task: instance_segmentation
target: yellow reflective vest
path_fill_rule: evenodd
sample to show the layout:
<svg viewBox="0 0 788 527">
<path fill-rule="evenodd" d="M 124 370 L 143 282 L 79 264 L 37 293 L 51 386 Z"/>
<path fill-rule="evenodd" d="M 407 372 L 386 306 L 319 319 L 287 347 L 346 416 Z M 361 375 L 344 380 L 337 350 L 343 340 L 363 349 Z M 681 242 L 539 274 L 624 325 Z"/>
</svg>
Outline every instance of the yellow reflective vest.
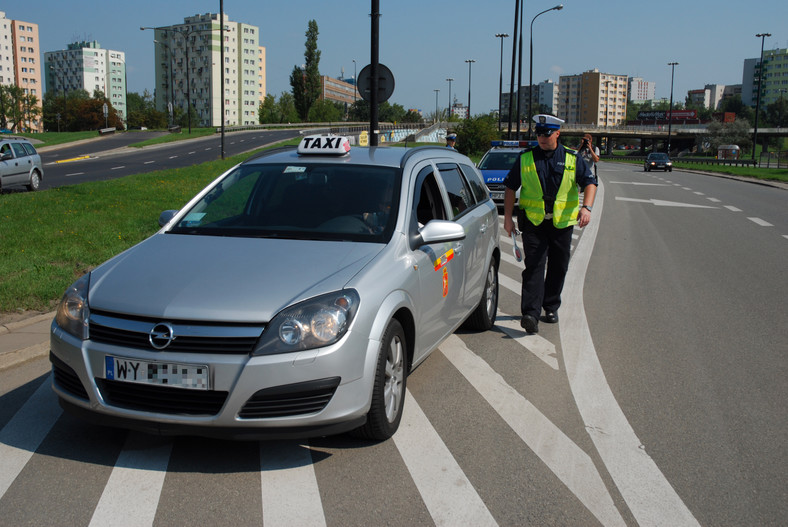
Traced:
<svg viewBox="0 0 788 527">
<path fill-rule="evenodd" d="M 562 180 L 556 196 L 553 208 L 553 225 L 557 228 L 565 228 L 576 224 L 579 211 L 579 194 L 575 178 L 576 160 L 576 152 L 566 149 L 565 166 Z M 537 226 L 543 222 L 545 215 L 544 193 L 537 173 L 532 151 L 527 151 L 520 156 L 521 188 L 519 202 L 519 207 L 524 210 L 529 221 Z"/>
</svg>

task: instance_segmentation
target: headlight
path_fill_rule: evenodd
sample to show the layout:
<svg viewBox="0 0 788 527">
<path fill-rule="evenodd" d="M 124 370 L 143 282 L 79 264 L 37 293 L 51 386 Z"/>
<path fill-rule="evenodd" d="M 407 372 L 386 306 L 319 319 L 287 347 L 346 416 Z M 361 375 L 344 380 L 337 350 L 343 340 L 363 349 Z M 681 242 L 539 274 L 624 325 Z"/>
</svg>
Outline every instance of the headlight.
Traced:
<svg viewBox="0 0 788 527">
<path fill-rule="evenodd" d="M 289 307 L 278 313 L 268 325 L 252 355 L 267 355 L 300 351 L 330 345 L 340 340 L 346 333 L 358 308 L 359 296 L 355 290 L 348 289 L 316 297 Z"/>
<path fill-rule="evenodd" d="M 88 339 L 88 329 L 89 309 L 88 302 L 89 274 L 86 274 L 67 289 L 62 298 L 56 312 L 56 322 L 61 329 L 78 338 L 84 340 Z"/>
</svg>

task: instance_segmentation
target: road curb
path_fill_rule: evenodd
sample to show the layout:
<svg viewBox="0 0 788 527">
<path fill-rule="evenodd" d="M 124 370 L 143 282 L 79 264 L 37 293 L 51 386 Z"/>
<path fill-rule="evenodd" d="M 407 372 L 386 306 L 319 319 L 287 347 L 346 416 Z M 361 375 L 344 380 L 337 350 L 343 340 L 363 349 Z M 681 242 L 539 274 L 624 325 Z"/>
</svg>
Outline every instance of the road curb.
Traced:
<svg viewBox="0 0 788 527">
<path fill-rule="evenodd" d="M 23 349 L 11 352 L 0 354 L 0 372 L 7 370 L 20 365 L 46 356 L 49 351 L 49 342 L 44 342 Z"/>
<path fill-rule="evenodd" d="M 0 335 L 2 335 L 16 331 L 37 323 L 48 319 L 50 320 L 55 317 L 56 311 L 51 312 L 38 315 L 22 320 L 8 323 L 0 325 Z"/>
</svg>

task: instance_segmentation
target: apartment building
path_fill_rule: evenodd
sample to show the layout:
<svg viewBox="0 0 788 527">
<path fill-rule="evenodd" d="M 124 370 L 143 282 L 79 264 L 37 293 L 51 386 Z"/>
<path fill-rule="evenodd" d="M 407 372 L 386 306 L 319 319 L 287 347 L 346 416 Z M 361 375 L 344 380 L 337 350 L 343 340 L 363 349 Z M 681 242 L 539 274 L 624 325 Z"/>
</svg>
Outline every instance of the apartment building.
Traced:
<svg viewBox="0 0 788 527">
<path fill-rule="evenodd" d="M 31 95 L 35 97 L 35 102 L 38 112 L 28 112 L 24 106 L 19 109 L 19 123 L 9 122 L 9 126 L 16 125 L 16 130 L 43 132 L 43 123 L 40 116 L 42 105 L 43 92 L 41 78 L 40 50 L 38 25 L 33 23 L 7 19 L 5 12 L 0 11 L 0 84 L 7 86 L 17 86 L 22 89 L 24 95 Z M 11 117 L 10 111 L 6 116 Z"/>
<path fill-rule="evenodd" d="M 628 83 L 628 91 L 629 101 L 639 102 L 656 99 L 656 83 L 652 81 L 647 81 L 641 77 L 630 77 Z"/>
<path fill-rule="evenodd" d="M 763 65 L 759 58 L 745 59 L 743 67 L 742 84 L 742 101 L 751 106 L 756 106 L 759 77 L 762 69 L 761 94 L 761 108 L 776 101 L 782 97 L 788 97 L 788 49 L 772 49 L 763 51 Z"/>
<path fill-rule="evenodd" d="M 187 112 L 190 105 L 196 112 L 199 126 L 222 126 L 221 107 L 223 97 L 225 110 L 224 121 L 225 126 L 251 125 L 258 123 L 258 106 L 265 96 L 265 48 L 259 45 L 259 27 L 230 21 L 226 12 L 224 16 L 224 42 L 221 42 L 220 14 L 207 13 L 184 18 L 182 24 L 154 28 L 155 75 L 156 83 L 154 93 L 156 108 L 167 113 L 169 105 Z M 222 67 L 224 71 L 224 86 L 222 87 Z M 224 47 L 224 64 L 220 55 Z"/>
<path fill-rule="evenodd" d="M 75 90 L 84 90 L 92 97 L 97 90 L 102 92 L 120 117 L 125 122 L 127 114 L 126 93 L 126 67 L 125 52 L 103 49 L 97 41 L 83 41 L 68 44 L 66 50 L 49 51 L 44 53 L 46 89 L 58 94 Z"/>
<path fill-rule="evenodd" d="M 569 123 L 588 124 L 605 127 L 615 126 L 626 122 L 628 76 L 602 73 L 595 69 L 577 75 L 561 76 L 559 80 L 559 99 L 557 116 Z"/>
</svg>

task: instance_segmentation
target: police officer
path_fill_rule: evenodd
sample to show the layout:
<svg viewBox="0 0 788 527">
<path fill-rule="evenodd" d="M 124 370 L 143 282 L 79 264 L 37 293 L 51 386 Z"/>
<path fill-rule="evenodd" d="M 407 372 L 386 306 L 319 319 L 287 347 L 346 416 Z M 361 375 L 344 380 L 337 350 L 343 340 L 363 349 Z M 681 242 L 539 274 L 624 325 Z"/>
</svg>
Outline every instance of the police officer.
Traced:
<svg viewBox="0 0 788 527">
<path fill-rule="evenodd" d="M 551 115 L 534 115 L 538 146 L 523 151 L 507 176 L 504 207 L 504 229 L 509 236 L 514 229 L 513 215 L 516 190 L 521 187 L 517 213 L 518 224 L 522 235 L 525 257 L 525 269 L 522 274 L 521 325 L 528 333 L 537 333 L 539 318 L 544 307 L 545 315 L 542 320 L 549 323 L 559 322 L 557 312 L 561 302 L 561 294 L 569 262 L 573 227 L 577 223 L 581 228 L 589 223 L 597 186 L 597 181 L 587 164 L 575 151 L 564 148 L 558 141 L 563 120 Z M 583 199 L 581 204 L 577 187 L 583 188 Z"/>
<path fill-rule="evenodd" d="M 455 146 L 456 140 L 457 137 L 455 133 L 448 133 L 446 137 L 446 143 L 447 141 L 446 147 L 449 148 L 454 149 L 456 150 Z"/>
</svg>

